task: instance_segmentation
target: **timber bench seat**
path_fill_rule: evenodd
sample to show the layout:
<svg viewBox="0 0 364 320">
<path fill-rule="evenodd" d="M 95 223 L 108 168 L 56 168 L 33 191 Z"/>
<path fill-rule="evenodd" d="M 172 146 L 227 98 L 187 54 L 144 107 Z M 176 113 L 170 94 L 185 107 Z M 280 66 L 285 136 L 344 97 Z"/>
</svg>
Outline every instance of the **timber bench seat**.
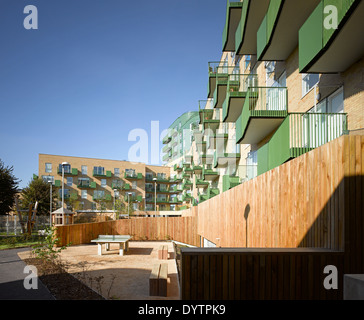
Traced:
<svg viewBox="0 0 364 320">
<path fill-rule="evenodd" d="M 161 260 L 168 260 L 168 246 L 166 245 L 162 245 L 159 247 L 158 254 L 158 259 Z"/>
<path fill-rule="evenodd" d="M 150 296 L 157 296 L 166 297 L 167 295 L 167 286 L 168 268 L 168 264 L 164 263 L 158 263 L 153 266 L 149 280 L 149 289 Z"/>
<path fill-rule="evenodd" d="M 102 245 L 105 244 L 106 246 L 106 251 L 110 250 L 110 243 L 118 243 L 119 245 L 119 255 L 122 256 L 124 255 L 124 249 L 126 253 L 129 249 L 129 241 L 132 237 L 128 235 L 99 235 L 97 239 L 92 240 L 90 241 L 98 244 L 98 255 L 102 255 Z"/>
</svg>

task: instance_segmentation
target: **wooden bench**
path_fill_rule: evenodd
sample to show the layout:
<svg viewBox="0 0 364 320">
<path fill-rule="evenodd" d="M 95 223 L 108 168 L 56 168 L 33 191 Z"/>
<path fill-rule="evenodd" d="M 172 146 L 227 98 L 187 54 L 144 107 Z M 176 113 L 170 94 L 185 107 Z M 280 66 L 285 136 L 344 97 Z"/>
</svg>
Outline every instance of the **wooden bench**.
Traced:
<svg viewBox="0 0 364 320">
<path fill-rule="evenodd" d="M 168 246 L 166 245 L 162 245 L 159 247 L 158 254 L 158 259 L 163 260 L 168 260 Z"/>
<path fill-rule="evenodd" d="M 129 249 L 129 241 L 132 237 L 128 235 L 99 235 L 98 239 L 92 240 L 90 241 L 98 244 L 98 255 L 102 255 L 102 245 L 106 243 L 106 251 L 110 250 L 110 243 L 118 243 L 119 245 L 119 255 L 123 256 L 124 254 L 124 249 L 126 253 Z"/>
<path fill-rule="evenodd" d="M 168 264 L 164 263 L 160 263 L 153 266 L 149 280 L 149 290 L 150 296 L 156 296 L 167 297 L 167 286 L 168 268 Z"/>
</svg>

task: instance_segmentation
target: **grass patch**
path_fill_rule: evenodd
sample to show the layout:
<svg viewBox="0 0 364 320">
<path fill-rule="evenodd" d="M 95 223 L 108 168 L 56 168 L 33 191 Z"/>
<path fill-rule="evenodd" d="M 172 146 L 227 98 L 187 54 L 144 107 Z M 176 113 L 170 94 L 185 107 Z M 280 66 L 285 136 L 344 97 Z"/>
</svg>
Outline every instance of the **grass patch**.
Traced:
<svg viewBox="0 0 364 320">
<path fill-rule="evenodd" d="M 34 246 L 36 244 L 44 237 L 36 235 L 34 236 L 22 235 L 20 236 L 0 237 L 0 250 L 13 249 L 13 248 L 28 247 Z"/>
</svg>

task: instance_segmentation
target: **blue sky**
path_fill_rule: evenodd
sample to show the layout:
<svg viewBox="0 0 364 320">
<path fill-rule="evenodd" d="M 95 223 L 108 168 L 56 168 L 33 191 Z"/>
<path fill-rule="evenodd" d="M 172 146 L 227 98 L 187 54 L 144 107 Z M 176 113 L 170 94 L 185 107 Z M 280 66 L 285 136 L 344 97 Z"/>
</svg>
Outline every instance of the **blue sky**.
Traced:
<svg viewBox="0 0 364 320">
<path fill-rule="evenodd" d="M 128 160 L 128 150 L 135 142 L 128 141 L 129 132 L 139 127 L 150 133 L 151 121 L 160 121 L 160 131 L 165 129 L 184 112 L 198 110 L 198 101 L 207 99 L 208 62 L 219 60 L 222 52 L 222 34 L 225 22 L 226 0 L 141 0 L 135 1 L 115 0 L 0 0 L 0 158 L 8 165 L 14 166 L 14 175 L 22 180 L 19 187 L 25 187 L 34 173 L 38 172 L 38 153 L 122 160 Z M 26 16 L 23 12 L 26 5 L 35 5 L 38 10 L 38 30 L 26 30 L 22 24 Z"/>
</svg>

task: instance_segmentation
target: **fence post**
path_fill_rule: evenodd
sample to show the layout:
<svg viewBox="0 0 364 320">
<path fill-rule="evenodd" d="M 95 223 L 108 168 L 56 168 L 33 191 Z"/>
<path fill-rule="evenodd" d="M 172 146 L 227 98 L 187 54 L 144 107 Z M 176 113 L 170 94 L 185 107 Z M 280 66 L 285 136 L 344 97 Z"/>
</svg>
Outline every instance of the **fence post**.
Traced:
<svg viewBox="0 0 364 320">
<path fill-rule="evenodd" d="M 17 234 L 17 217 L 18 216 L 14 215 L 14 231 L 15 237 Z"/>
</svg>

